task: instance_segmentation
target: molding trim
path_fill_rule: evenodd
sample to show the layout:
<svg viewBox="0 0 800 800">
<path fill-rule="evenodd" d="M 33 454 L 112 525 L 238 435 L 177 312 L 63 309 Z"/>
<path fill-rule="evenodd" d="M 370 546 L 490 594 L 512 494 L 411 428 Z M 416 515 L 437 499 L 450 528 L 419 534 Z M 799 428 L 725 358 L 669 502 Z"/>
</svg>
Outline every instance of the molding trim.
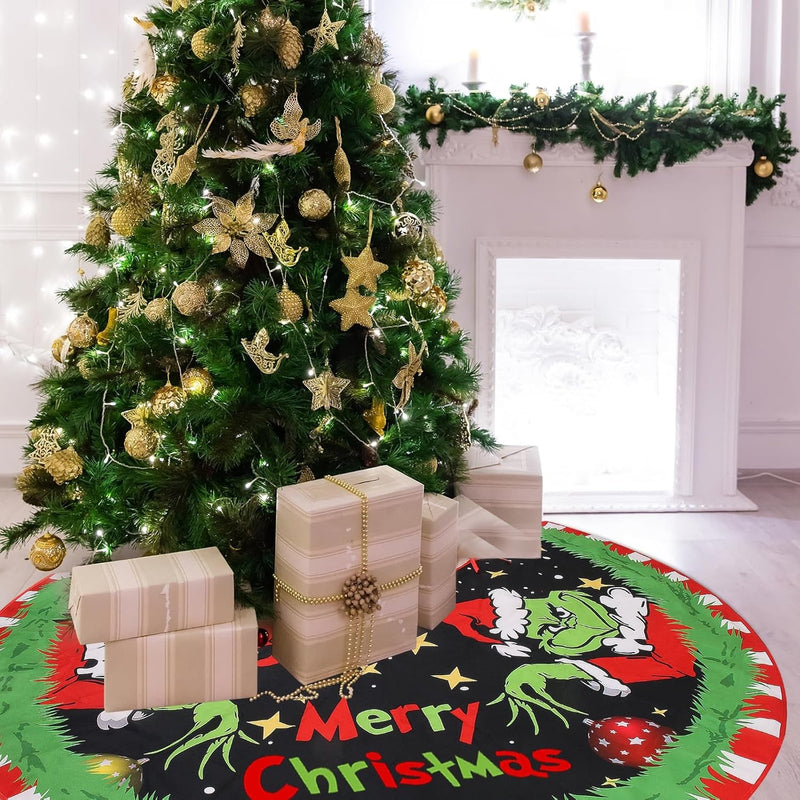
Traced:
<svg viewBox="0 0 800 800">
<path fill-rule="evenodd" d="M 740 420 L 740 434 L 747 435 L 800 435 L 800 419 L 794 420 L 765 420 L 751 419 L 749 420 Z M 798 459 L 800 462 L 800 455 Z"/>
</svg>

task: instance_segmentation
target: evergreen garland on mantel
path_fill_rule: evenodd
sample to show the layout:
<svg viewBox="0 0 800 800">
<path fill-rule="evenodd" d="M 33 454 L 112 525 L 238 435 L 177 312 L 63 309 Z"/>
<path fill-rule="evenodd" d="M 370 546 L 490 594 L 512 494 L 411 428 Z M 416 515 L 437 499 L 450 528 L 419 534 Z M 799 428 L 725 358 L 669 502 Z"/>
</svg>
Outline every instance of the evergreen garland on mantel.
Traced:
<svg viewBox="0 0 800 800">
<path fill-rule="evenodd" d="M 450 130 L 466 132 L 479 128 L 497 128 L 527 134 L 532 137 L 534 151 L 576 140 L 594 152 L 597 163 L 611 156 L 615 159 L 614 175 L 619 178 L 625 171 L 629 176 L 690 161 L 704 151 L 717 149 L 726 141 L 751 140 L 754 154 L 753 169 L 748 169 L 746 203 L 751 205 L 761 191 L 772 188 L 783 173 L 781 168 L 799 151 L 792 144 L 784 113 L 776 110 L 785 100 L 784 94 L 767 99 L 753 87 L 741 103 L 737 96 L 712 95 L 708 87 L 693 89 L 660 106 L 656 101 L 656 92 L 641 94 L 627 100 L 620 97 L 605 98 L 601 87 L 588 82 L 549 97 L 542 89 L 531 95 L 522 87 L 512 87 L 510 99 L 500 100 L 485 92 L 458 93 L 446 92 L 431 79 L 428 90 L 410 87 L 404 98 L 404 133 L 416 134 L 423 149 L 429 149 L 428 133 L 437 129 L 437 143 L 442 146 Z M 774 169 L 767 175 L 770 163 Z"/>
</svg>

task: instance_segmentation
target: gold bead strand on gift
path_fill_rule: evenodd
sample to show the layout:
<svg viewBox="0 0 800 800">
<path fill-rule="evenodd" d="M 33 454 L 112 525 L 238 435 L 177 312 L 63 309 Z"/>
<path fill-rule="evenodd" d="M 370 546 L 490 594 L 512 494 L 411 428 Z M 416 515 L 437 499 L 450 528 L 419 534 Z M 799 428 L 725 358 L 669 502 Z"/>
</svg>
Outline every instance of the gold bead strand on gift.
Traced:
<svg viewBox="0 0 800 800">
<path fill-rule="evenodd" d="M 325 479 L 353 494 L 360 499 L 361 503 L 361 572 L 366 574 L 368 566 L 368 499 L 364 492 L 334 476 L 326 475 Z"/>
</svg>

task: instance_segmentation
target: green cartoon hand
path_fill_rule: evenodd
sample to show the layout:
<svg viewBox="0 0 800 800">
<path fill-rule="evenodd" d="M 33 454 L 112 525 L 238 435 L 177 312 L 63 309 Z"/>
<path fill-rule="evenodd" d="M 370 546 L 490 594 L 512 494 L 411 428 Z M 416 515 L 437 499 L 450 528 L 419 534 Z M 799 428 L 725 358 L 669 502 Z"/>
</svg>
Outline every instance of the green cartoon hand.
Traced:
<svg viewBox="0 0 800 800">
<path fill-rule="evenodd" d="M 169 767 L 173 759 L 195 747 L 206 745 L 206 751 L 198 769 L 198 776 L 203 779 L 205 766 L 215 752 L 221 748 L 224 760 L 231 771 L 235 771 L 230 761 L 230 753 L 237 736 L 253 744 L 257 742 L 239 730 L 239 717 L 237 705 L 229 701 L 203 703 L 193 706 L 193 726 L 186 734 L 167 746 L 155 751 L 151 751 L 148 755 L 174 750 L 165 761 L 165 768 Z M 179 708 L 192 708 L 192 706 L 182 706 Z"/>
<path fill-rule="evenodd" d="M 569 728 L 569 722 L 561 711 L 585 713 L 566 705 L 554 699 L 547 690 L 547 680 L 565 680 L 588 677 L 582 670 L 570 663 L 556 663 L 552 664 L 528 664 L 519 667 L 507 676 L 503 694 L 490 703 L 490 705 L 504 701 L 508 702 L 511 713 L 510 726 L 516 719 L 521 709 L 530 717 L 535 733 L 539 733 L 539 725 L 536 715 L 536 708 L 542 709 L 554 715 Z"/>
</svg>

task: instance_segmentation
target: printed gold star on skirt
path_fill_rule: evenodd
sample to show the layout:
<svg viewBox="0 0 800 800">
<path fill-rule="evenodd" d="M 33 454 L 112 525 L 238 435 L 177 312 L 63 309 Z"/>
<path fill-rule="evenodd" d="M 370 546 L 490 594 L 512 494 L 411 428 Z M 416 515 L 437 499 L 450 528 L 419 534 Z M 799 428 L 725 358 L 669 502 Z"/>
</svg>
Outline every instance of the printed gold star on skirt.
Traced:
<svg viewBox="0 0 800 800">
<path fill-rule="evenodd" d="M 373 320 L 369 312 L 375 302 L 376 297 L 362 295 L 355 289 L 348 288 L 344 297 L 330 302 L 329 306 L 342 315 L 341 326 L 342 331 L 349 330 L 355 323 L 367 328 L 373 327 Z"/>
<path fill-rule="evenodd" d="M 312 412 L 324 407 L 327 410 L 333 409 L 342 410 L 341 394 L 351 382 L 347 379 L 337 377 L 327 368 L 320 376 L 302 382 L 312 394 Z"/>
</svg>

